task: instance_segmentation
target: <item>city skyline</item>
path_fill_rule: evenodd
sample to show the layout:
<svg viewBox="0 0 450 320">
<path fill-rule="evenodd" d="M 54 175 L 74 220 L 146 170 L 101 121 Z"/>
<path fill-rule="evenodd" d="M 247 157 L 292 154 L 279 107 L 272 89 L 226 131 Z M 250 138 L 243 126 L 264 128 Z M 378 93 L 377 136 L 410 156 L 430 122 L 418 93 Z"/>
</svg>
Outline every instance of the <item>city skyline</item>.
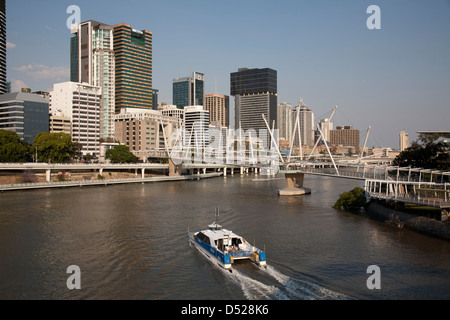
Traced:
<svg viewBox="0 0 450 320">
<path fill-rule="evenodd" d="M 172 79 L 196 69 L 205 74 L 205 94 L 215 93 L 230 95 L 230 74 L 243 67 L 254 68 L 271 68 L 278 71 L 278 103 L 287 102 L 294 105 L 301 99 L 313 110 L 316 120 L 327 117 L 335 105 L 339 107 L 333 122 L 337 125 L 350 125 L 361 130 L 363 136 L 368 126 L 372 127 L 368 146 L 386 146 L 398 148 L 399 131 L 407 131 L 411 142 L 417 138 L 417 130 L 448 130 L 450 92 L 449 21 L 450 1 L 436 1 L 431 5 L 421 1 L 346 1 L 338 3 L 330 1 L 284 1 L 277 3 L 266 1 L 255 1 L 216 3 L 200 0 L 188 3 L 181 1 L 158 1 L 150 3 L 135 1 L 126 4 L 116 1 L 74 2 L 64 1 L 46 1 L 37 6 L 33 2 L 16 0 L 6 2 L 7 32 L 7 79 L 11 82 L 13 91 L 25 86 L 37 91 L 49 90 L 53 84 L 70 80 L 70 30 L 65 26 L 70 14 L 65 12 L 70 4 L 80 6 L 81 22 L 93 19 L 111 25 L 126 23 L 137 29 L 151 31 L 153 35 L 153 88 L 159 90 L 158 100 L 172 103 Z M 372 3 L 381 7 L 381 30 L 369 30 L 365 24 L 370 15 L 365 12 Z"/>
</svg>

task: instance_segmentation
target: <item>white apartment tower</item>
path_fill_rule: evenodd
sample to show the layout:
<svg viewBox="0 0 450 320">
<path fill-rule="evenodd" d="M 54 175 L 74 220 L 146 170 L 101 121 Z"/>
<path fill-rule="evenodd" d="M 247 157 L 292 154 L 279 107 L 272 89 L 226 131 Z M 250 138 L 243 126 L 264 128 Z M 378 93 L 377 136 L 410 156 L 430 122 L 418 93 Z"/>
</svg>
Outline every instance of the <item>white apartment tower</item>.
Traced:
<svg viewBox="0 0 450 320">
<path fill-rule="evenodd" d="M 101 88 L 82 83 L 68 82 L 54 84 L 53 89 L 50 93 L 50 99 L 49 106 L 51 114 L 71 120 L 71 127 L 70 131 L 72 136 L 72 141 L 82 144 L 82 151 L 83 155 L 90 154 L 94 156 L 99 156 L 100 148 L 99 141 L 101 137 L 100 131 L 101 115 Z"/>
<path fill-rule="evenodd" d="M 408 133 L 404 132 L 406 131 L 402 131 L 400 132 L 399 141 L 399 147 L 400 151 L 403 151 L 409 147 L 409 144 Z"/>
<path fill-rule="evenodd" d="M 333 130 L 333 123 L 327 118 L 323 119 L 321 119 L 318 124 L 318 126 L 322 132 L 324 137 L 325 141 L 330 142 L 330 131 Z M 320 132 L 319 133 L 318 131 L 317 136 L 320 137 Z"/>
<path fill-rule="evenodd" d="M 113 27 L 93 20 L 90 20 L 77 25 L 73 25 L 71 32 L 74 35 L 71 40 L 71 82 L 85 83 L 89 85 L 102 88 L 100 127 L 100 134 L 102 138 L 114 137 L 115 92 L 115 58 L 113 44 Z"/>
<path fill-rule="evenodd" d="M 296 121 L 296 113 L 298 109 L 299 111 L 300 134 L 302 145 L 313 146 L 315 142 L 314 138 L 315 136 L 314 119 L 314 115 L 311 109 L 303 103 L 302 98 L 294 109 L 293 121 Z M 296 143 L 298 143 L 298 134 L 294 138 Z"/>
<path fill-rule="evenodd" d="M 184 145 L 187 146 L 189 145 L 195 148 L 204 148 L 209 142 L 209 111 L 204 110 L 203 106 L 185 106 L 184 109 Z"/>
<path fill-rule="evenodd" d="M 290 141 L 292 137 L 293 125 L 294 125 L 295 117 L 293 120 L 293 109 L 291 104 L 284 102 L 279 104 L 278 103 L 277 114 L 278 121 L 279 137 L 281 138 Z"/>
</svg>

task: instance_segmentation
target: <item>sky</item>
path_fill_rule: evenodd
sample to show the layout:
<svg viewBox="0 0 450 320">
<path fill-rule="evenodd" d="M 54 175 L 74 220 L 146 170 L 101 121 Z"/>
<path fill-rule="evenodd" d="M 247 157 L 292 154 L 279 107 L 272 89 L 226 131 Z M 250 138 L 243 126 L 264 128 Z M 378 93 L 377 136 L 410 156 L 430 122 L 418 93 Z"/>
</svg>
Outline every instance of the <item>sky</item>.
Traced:
<svg viewBox="0 0 450 320">
<path fill-rule="evenodd" d="M 295 105 L 301 100 L 314 111 L 316 122 L 330 116 L 333 108 L 339 107 L 333 119 L 334 125 L 350 125 L 360 130 L 361 145 L 365 139 L 367 128 L 371 127 L 367 146 L 399 148 L 399 131 L 408 131 L 410 142 L 417 139 L 417 130 L 450 130 L 450 0 L 339 0 L 238 0 L 145 0 L 69 0 L 6 0 L 7 32 L 7 77 L 15 92 L 24 86 L 35 91 L 47 91 L 56 83 L 69 81 L 71 31 L 66 27 L 74 12 L 66 12 L 70 4 L 80 7 L 81 21 L 96 20 L 110 25 L 126 23 L 139 30 L 150 30 L 153 35 L 153 88 L 159 90 L 159 100 L 172 104 L 172 82 L 174 78 L 189 76 L 191 71 L 205 73 L 205 93 L 230 94 L 230 74 L 242 67 L 276 69 L 278 77 L 278 101 Z M 370 4 L 380 7 L 380 29 L 368 29 L 367 20 L 372 21 L 372 12 L 366 13 Z"/>
</svg>

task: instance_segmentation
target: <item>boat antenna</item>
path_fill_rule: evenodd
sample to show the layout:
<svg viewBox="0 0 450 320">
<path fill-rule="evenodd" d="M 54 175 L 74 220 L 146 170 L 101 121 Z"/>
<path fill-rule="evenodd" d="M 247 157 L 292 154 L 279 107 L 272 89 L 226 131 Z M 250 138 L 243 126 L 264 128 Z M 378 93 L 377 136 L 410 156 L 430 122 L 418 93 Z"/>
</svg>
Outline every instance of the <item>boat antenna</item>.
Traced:
<svg viewBox="0 0 450 320">
<path fill-rule="evenodd" d="M 216 209 L 215 215 L 216 217 L 215 221 L 216 219 L 216 227 L 217 227 L 219 219 L 219 204 Z"/>
</svg>

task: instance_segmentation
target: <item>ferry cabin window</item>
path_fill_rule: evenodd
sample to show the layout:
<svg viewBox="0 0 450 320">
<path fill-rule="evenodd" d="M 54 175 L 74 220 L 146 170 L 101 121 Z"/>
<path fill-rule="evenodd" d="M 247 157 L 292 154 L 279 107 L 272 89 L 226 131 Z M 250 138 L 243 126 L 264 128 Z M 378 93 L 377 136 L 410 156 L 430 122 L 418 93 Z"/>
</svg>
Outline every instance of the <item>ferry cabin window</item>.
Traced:
<svg viewBox="0 0 450 320">
<path fill-rule="evenodd" d="M 218 239 L 220 240 L 216 241 L 217 243 L 217 247 L 220 251 L 224 251 L 224 246 L 223 239 Z"/>
<path fill-rule="evenodd" d="M 240 246 L 238 245 L 242 243 L 240 239 L 236 238 L 233 238 L 232 241 L 232 245 L 235 246 Z"/>
<path fill-rule="evenodd" d="M 205 235 L 201 232 L 200 231 L 197 235 L 198 238 L 207 244 L 210 245 L 210 241 L 209 237 Z"/>
</svg>

